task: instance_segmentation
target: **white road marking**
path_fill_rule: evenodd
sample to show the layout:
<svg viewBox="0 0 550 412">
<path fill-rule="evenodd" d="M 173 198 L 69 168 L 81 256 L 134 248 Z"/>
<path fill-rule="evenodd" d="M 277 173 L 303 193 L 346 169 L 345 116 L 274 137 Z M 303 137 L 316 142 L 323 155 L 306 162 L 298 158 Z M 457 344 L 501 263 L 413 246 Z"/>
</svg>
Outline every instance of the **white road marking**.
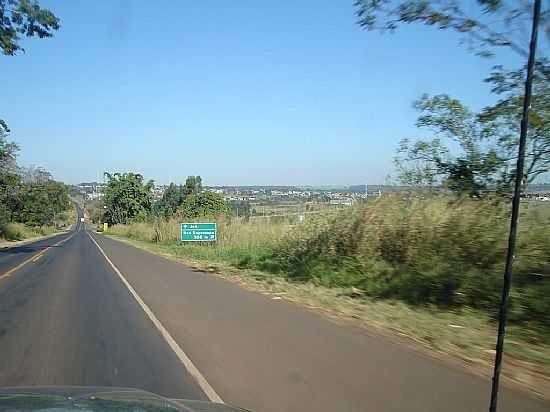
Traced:
<svg viewBox="0 0 550 412">
<path fill-rule="evenodd" d="M 204 392 L 211 402 L 223 403 L 223 401 L 193 363 L 158 319 L 125 278 L 120 271 L 113 263 L 89 232 L 87 232 L 93 242 L 97 247 L 106 260 L 127 288 L 161 334 L 162 336 L 184 366 L 200 387 Z"/>
</svg>

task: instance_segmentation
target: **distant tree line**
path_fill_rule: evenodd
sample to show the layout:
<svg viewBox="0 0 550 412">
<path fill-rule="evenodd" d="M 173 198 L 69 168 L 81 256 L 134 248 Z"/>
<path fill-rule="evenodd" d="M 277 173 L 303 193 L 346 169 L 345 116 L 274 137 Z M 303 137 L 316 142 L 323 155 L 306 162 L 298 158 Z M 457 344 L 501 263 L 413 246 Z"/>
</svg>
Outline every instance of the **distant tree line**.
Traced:
<svg viewBox="0 0 550 412">
<path fill-rule="evenodd" d="M 5 122 L 0 121 L 0 226 L 12 222 L 21 223 L 31 226 L 53 225 L 60 214 L 70 207 L 68 189 L 63 183 L 54 181 L 50 173 L 41 168 L 25 168 L 18 166 L 16 161 L 19 148 L 16 143 L 7 141 L 9 130 Z"/>
<path fill-rule="evenodd" d="M 154 185 L 152 180 L 145 182 L 141 174 L 130 172 L 126 173 L 104 173 L 108 180 L 104 200 L 104 215 L 102 220 L 110 225 L 119 224 L 124 224 L 158 218 L 168 219 L 174 216 L 190 219 L 204 217 L 214 217 L 227 214 L 229 209 L 225 201 L 219 194 L 202 191 L 202 180 L 200 176 L 189 176 L 184 184 L 178 185 L 172 182 L 165 191 L 160 199 L 154 200 L 152 192 Z"/>
</svg>

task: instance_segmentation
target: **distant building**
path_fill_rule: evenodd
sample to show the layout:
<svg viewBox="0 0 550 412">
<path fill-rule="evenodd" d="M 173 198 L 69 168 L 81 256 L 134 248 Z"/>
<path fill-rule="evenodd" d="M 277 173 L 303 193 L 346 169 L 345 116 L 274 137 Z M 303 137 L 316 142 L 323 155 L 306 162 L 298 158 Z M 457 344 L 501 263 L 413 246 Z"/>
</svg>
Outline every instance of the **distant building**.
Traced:
<svg viewBox="0 0 550 412">
<path fill-rule="evenodd" d="M 86 199 L 88 200 L 92 200 L 101 199 L 104 195 L 103 193 L 97 192 L 89 192 L 91 193 L 86 193 Z"/>
<path fill-rule="evenodd" d="M 335 205 L 339 205 L 352 206 L 353 202 L 353 199 L 349 198 L 343 198 L 339 199 L 332 199 L 330 200 L 330 204 Z"/>
<path fill-rule="evenodd" d="M 101 199 L 104 194 L 106 185 L 102 183 L 90 182 L 92 183 L 81 183 L 77 186 L 82 194 L 89 200 Z"/>
<path fill-rule="evenodd" d="M 158 199 L 162 198 L 163 195 L 167 188 L 167 186 L 165 185 L 158 185 L 160 186 L 155 186 L 152 190 L 152 195 L 154 199 Z"/>
</svg>

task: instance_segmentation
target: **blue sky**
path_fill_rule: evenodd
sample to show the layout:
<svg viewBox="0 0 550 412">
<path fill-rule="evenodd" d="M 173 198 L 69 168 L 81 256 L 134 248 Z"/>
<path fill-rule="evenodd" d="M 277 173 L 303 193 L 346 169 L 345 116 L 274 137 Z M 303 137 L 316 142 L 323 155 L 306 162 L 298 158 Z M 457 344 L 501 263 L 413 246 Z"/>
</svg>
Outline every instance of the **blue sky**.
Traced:
<svg viewBox="0 0 550 412">
<path fill-rule="evenodd" d="M 269 2 L 246 0 L 223 2 L 212 0 L 190 1 L 44 1 L 40 2 L 60 16 L 62 27 L 51 40 L 25 39 L 26 53 L 12 58 L 0 56 L 3 82 L 1 96 L 0 117 L 7 120 L 12 130 L 11 139 L 21 144 L 20 164 L 45 166 L 57 179 L 72 183 L 101 179 L 103 171 L 136 171 L 161 183 L 183 181 L 187 175 L 200 174 L 209 185 L 266 184 L 326 185 L 368 183 L 384 183 L 388 174 L 393 174 L 392 158 L 400 138 L 424 136 L 414 126 L 416 115 L 410 104 L 423 93 L 450 93 L 476 110 L 495 100 L 482 80 L 496 61 L 479 59 L 463 50 L 456 35 L 418 26 L 406 27 L 394 35 L 363 32 L 355 23 L 353 1 L 311 0 Z M 499 60 L 516 67 L 516 56 L 506 55 Z"/>
</svg>

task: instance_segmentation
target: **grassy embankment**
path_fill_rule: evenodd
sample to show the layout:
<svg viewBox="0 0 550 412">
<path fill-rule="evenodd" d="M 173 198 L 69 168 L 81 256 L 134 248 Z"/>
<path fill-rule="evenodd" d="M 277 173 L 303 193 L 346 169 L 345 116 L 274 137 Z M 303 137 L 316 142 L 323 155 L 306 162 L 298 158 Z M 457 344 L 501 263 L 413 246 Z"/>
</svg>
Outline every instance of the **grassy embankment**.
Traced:
<svg viewBox="0 0 550 412">
<path fill-rule="evenodd" d="M 19 241 L 36 239 L 57 233 L 66 229 L 76 222 L 76 210 L 71 206 L 66 212 L 59 214 L 56 218 L 55 225 L 29 226 L 22 223 L 7 223 L 3 225 L 0 225 L 0 245 L 8 245 L 11 243 Z"/>
<path fill-rule="evenodd" d="M 135 245 L 238 280 L 249 287 L 276 294 L 321 310 L 405 335 L 440 353 L 451 353 L 488 372 L 495 340 L 495 319 L 500 293 L 508 226 L 508 206 L 486 201 L 461 200 L 451 202 L 444 197 L 425 200 L 387 197 L 369 205 L 349 208 L 337 214 L 310 216 L 304 224 L 263 220 L 252 222 L 223 220 L 218 222 L 219 240 L 216 245 L 179 244 L 179 219 L 114 226 L 109 234 L 128 239 Z M 550 206 L 540 203 L 524 203 L 522 213 L 516 264 L 514 268 L 515 279 L 506 351 L 508 364 L 504 369 L 505 374 L 530 386 L 550 389 L 550 383 L 545 377 L 550 376 L 550 259 Z"/>
</svg>

